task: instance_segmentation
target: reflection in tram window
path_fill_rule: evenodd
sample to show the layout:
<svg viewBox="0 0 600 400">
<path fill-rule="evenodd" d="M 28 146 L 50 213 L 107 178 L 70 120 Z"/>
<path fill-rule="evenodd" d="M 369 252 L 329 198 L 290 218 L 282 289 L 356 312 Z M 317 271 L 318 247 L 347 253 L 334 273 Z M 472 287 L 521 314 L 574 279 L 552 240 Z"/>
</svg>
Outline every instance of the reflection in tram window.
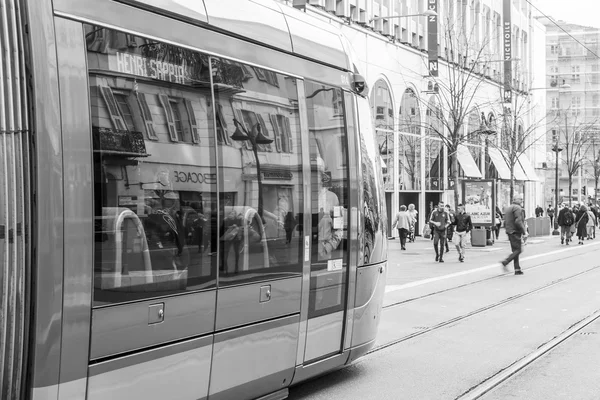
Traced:
<svg viewBox="0 0 600 400">
<path fill-rule="evenodd" d="M 210 59 L 213 70 L 215 99 L 217 105 L 217 126 L 223 132 L 228 131 L 231 146 L 219 146 L 219 172 L 221 193 L 236 193 L 229 200 L 221 203 L 222 220 L 219 225 L 221 248 L 219 285 L 223 286 L 245 282 L 302 275 L 302 211 L 304 206 L 299 114 L 297 90 L 297 80 L 271 71 L 221 59 Z"/>
<path fill-rule="evenodd" d="M 211 107 L 210 66 L 208 57 L 188 50 L 115 31 L 86 25 L 94 155 L 95 202 L 95 230 L 94 305 L 98 306 L 214 287 L 216 281 L 218 200 L 215 161 L 215 132 Z"/>
<path fill-rule="evenodd" d="M 309 317 L 314 317 L 343 310 L 345 303 L 344 289 L 346 280 L 348 257 L 346 249 L 348 226 L 348 182 L 347 157 L 347 137 L 343 107 L 343 95 L 341 89 L 313 83 L 305 82 L 307 103 L 308 123 L 310 142 L 311 175 L 313 199 L 312 208 L 313 231 L 312 236 L 312 248 Z"/>
</svg>

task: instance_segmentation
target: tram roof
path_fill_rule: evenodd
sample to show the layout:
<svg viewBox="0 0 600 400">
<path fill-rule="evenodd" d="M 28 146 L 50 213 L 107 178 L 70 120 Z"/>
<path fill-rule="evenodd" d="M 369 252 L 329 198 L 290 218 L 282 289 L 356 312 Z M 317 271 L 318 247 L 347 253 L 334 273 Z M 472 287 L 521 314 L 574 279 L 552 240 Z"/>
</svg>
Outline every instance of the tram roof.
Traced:
<svg viewBox="0 0 600 400">
<path fill-rule="evenodd" d="M 329 24 L 292 7 L 285 6 L 273 0 L 250 0 L 236 3 L 232 8 L 232 2 L 220 0 L 203 0 L 206 12 L 206 21 L 210 26 L 259 43 L 339 68 L 350 71 L 355 71 L 347 51 L 349 45 L 339 30 Z M 160 2 L 168 9 L 175 10 L 182 10 L 181 0 L 168 0 Z M 168 3 L 177 3 L 177 7 L 170 8 Z"/>
</svg>

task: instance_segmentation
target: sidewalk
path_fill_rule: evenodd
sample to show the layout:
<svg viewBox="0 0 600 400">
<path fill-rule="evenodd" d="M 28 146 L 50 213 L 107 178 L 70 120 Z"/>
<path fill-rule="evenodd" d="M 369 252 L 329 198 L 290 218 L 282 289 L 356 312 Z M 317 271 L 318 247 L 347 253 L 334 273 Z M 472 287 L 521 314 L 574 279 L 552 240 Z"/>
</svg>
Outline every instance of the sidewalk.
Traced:
<svg viewBox="0 0 600 400">
<path fill-rule="evenodd" d="M 502 229 L 499 239 L 492 246 L 478 247 L 472 247 L 469 240 L 465 254 L 465 261 L 462 263 L 458 261 L 458 254 L 454 243 L 449 243 L 450 252 L 444 254 L 444 263 L 435 262 L 435 254 L 432 240 L 417 237 L 415 243 L 406 243 L 407 250 L 402 252 L 398 238 L 388 240 L 388 263 L 387 286 L 401 285 L 412 282 L 472 269 L 500 262 L 504 258 L 510 253 L 510 244 L 506 235 Z M 540 254 L 561 248 L 559 236 L 551 236 L 531 237 L 527 240 L 527 244 L 523 246 L 523 256 Z"/>
</svg>

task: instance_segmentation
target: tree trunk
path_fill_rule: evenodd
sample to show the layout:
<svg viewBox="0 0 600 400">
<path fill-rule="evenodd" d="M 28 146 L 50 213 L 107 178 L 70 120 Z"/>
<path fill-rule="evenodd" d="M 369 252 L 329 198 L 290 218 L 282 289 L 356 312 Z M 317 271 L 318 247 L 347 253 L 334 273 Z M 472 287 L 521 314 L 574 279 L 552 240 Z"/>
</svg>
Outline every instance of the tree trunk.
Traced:
<svg viewBox="0 0 600 400">
<path fill-rule="evenodd" d="M 509 204 L 512 204 L 513 199 L 514 195 L 514 164 L 513 164 L 510 171 L 510 180 L 509 199 Z M 509 205 L 504 205 L 507 206 Z"/>
<path fill-rule="evenodd" d="M 573 206 L 572 205 L 572 194 L 571 196 L 572 190 L 572 175 L 569 175 L 568 188 L 569 203 L 569 207 Z"/>
<path fill-rule="evenodd" d="M 454 193 L 454 209 L 456 210 L 459 203 L 459 189 L 460 191 L 459 182 L 459 181 L 458 158 L 456 153 L 455 151 L 455 153 L 452 160 L 453 167 Z"/>
</svg>

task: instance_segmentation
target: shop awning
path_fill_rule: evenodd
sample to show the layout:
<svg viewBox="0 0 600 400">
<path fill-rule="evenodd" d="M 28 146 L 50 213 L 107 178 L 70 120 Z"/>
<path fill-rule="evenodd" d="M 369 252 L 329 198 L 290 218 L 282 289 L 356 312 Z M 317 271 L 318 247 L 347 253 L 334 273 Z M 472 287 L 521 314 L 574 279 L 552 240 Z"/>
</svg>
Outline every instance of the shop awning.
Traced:
<svg viewBox="0 0 600 400">
<path fill-rule="evenodd" d="M 462 145 L 458 145 L 457 151 L 457 155 L 458 161 L 466 176 L 473 178 L 482 178 L 482 175 L 478 167 L 469 150 L 466 146 Z"/>
<path fill-rule="evenodd" d="M 499 149 L 491 147 L 489 147 L 488 152 L 489 156 L 497 171 L 500 179 L 506 180 L 510 180 L 510 168 L 507 163 L 503 155 Z"/>
<path fill-rule="evenodd" d="M 528 179 L 525 180 L 532 181 L 537 181 L 539 180 L 536 173 L 534 168 L 529 159 L 525 154 L 521 154 L 518 158 L 518 162 L 517 162 L 523 170 Z"/>
</svg>

